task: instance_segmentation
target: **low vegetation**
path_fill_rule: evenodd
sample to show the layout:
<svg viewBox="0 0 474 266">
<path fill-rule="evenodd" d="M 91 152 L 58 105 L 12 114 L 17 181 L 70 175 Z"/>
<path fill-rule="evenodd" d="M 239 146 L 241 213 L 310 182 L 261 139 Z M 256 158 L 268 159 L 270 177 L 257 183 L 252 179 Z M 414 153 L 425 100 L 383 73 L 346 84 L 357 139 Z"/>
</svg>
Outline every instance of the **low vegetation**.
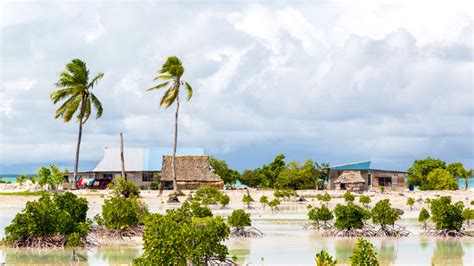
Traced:
<svg viewBox="0 0 474 266">
<path fill-rule="evenodd" d="M 222 208 L 228 205 L 230 201 L 230 197 L 223 192 L 219 190 L 216 188 L 201 188 L 196 191 L 196 192 L 193 197 L 193 201 L 196 201 L 204 205 L 209 205 L 220 204 Z"/>
<path fill-rule="evenodd" d="M 227 219 L 227 223 L 232 227 L 231 232 L 231 236 L 240 237 L 258 237 L 263 236 L 263 233 L 259 230 L 251 226 L 252 224 L 250 216 L 250 213 L 246 213 L 243 209 L 238 209 L 233 211 L 231 215 Z"/>
<path fill-rule="evenodd" d="M 122 196 L 126 198 L 131 197 L 138 197 L 140 193 L 140 188 L 134 183 L 130 181 L 129 181 L 122 177 L 118 177 L 113 179 L 113 186 L 112 186 L 115 196 Z"/>
<path fill-rule="evenodd" d="M 226 258 L 228 254 L 228 249 L 222 242 L 228 238 L 230 234 L 230 229 L 221 217 L 208 217 L 200 218 L 194 216 L 189 203 L 185 203 L 178 209 L 168 209 L 165 214 L 151 214 L 145 221 L 146 228 L 143 237 L 144 247 L 144 252 L 142 256 L 133 260 L 133 265 L 206 265 L 226 262 L 232 266 L 234 263 Z"/>
<path fill-rule="evenodd" d="M 368 205 L 371 201 L 371 198 L 367 195 L 361 195 L 359 199 L 359 202 L 367 209 L 368 209 Z"/>
<path fill-rule="evenodd" d="M 337 260 L 334 260 L 332 256 L 326 251 L 325 250 L 321 250 L 320 252 L 316 254 L 316 256 L 315 261 L 317 266 L 336 266 L 337 264 Z"/>
<path fill-rule="evenodd" d="M 311 222 L 310 225 L 314 228 L 318 229 L 323 228 L 325 229 L 329 228 L 333 228 L 333 225 L 329 224 L 329 220 L 330 222 L 334 217 L 333 213 L 324 205 L 320 206 L 322 207 L 315 207 L 310 209 L 308 213 L 308 218 Z"/>
<path fill-rule="evenodd" d="M 88 207 L 87 200 L 78 197 L 72 193 L 68 192 L 61 194 L 50 194 L 45 192 L 38 200 L 27 202 L 25 208 L 19 213 L 15 217 L 9 226 L 5 227 L 5 242 L 12 247 L 20 247 L 43 248 L 73 246 L 91 246 L 98 245 L 98 242 L 91 240 L 87 238 L 92 221 L 86 218 Z"/>
<path fill-rule="evenodd" d="M 460 201 L 453 204 L 451 202 L 451 197 L 447 196 L 444 196 L 437 199 L 432 199 L 430 205 L 431 215 L 431 219 L 435 226 L 435 230 L 430 230 L 425 233 L 429 235 L 440 236 L 471 236 L 471 233 L 462 229 L 465 218 L 463 215 L 464 204 Z"/>
<path fill-rule="evenodd" d="M 399 214 L 398 214 L 396 209 L 391 207 L 390 200 L 386 199 L 377 202 L 371 212 L 372 223 L 380 225 L 380 229 L 375 232 L 375 236 L 406 236 L 410 234 L 404 227 L 399 226 L 394 223 L 401 218 Z"/>
<path fill-rule="evenodd" d="M 373 244 L 362 238 L 359 238 L 356 244 L 356 247 L 353 252 L 350 258 L 350 261 L 351 265 L 363 265 L 378 266 L 379 264 L 378 260 L 377 259 L 377 254 L 373 245 Z"/>
<path fill-rule="evenodd" d="M 466 180 L 465 185 L 467 190 L 467 180 L 469 176 L 469 172 L 464 167 L 462 163 L 452 163 L 448 165 L 443 161 L 429 157 L 421 160 L 415 160 L 411 167 L 408 170 L 408 184 L 418 185 L 421 190 L 454 190 L 458 189 L 458 183 L 456 178 L 462 178 Z"/>
</svg>

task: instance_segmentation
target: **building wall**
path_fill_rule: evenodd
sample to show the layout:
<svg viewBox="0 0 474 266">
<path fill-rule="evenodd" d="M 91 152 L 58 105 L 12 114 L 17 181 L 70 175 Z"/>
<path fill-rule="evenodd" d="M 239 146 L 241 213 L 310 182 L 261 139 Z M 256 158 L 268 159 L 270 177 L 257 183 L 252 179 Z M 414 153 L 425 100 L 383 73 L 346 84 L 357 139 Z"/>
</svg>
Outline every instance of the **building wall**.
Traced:
<svg viewBox="0 0 474 266">
<path fill-rule="evenodd" d="M 377 188 L 377 190 L 380 186 L 379 181 L 379 177 L 381 177 L 390 178 L 391 180 L 392 185 L 390 187 L 384 186 L 384 189 L 389 190 L 403 190 L 406 188 L 405 181 L 405 175 L 406 174 L 397 172 L 381 171 L 371 170 L 372 184 L 372 188 Z"/>
<path fill-rule="evenodd" d="M 126 170 L 125 174 L 126 173 L 127 180 L 132 182 L 139 186 L 139 187 L 148 188 L 151 183 L 155 181 L 158 181 L 159 172 L 158 171 L 154 172 L 146 172 L 148 173 L 152 173 L 154 178 L 150 181 L 145 181 L 143 180 L 144 172 L 127 172 Z M 111 174 L 113 178 L 117 178 L 122 176 L 121 172 L 101 172 L 99 173 L 95 173 L 95 177 L 98 178 L 103 178 L 108 176 Z"/>
</svg>

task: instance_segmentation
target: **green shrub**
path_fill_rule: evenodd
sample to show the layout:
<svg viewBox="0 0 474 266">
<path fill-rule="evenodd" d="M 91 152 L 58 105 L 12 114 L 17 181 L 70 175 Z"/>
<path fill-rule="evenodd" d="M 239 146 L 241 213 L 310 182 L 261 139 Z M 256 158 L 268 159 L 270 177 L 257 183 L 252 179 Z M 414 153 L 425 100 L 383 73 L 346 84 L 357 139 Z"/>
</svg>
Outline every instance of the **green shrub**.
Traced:
<svg viewBox="0 0 474 266">
<path fill-rule="evenodd" d="M 415 203 L 415 199 L 411 197 L 408 197 L 407 200 L 406 204 L 410 207 L 410 210 L 412 210 L 412 208 Z"/>
<path fill-rule="evenodd" d="M 6 242 L 9 243 L 30 237 L 50 237 L 58 234 L 67 238 L 74 233 L 78 234 L 82 237 L 86 236 L 90 228 L 91 221 L 86 218 L 88 207 L 87 201 L 83 198 L 80 198 L 69 192 L 61 194 L 54 194 L 53 198 L 50 193 L 44 193 L 38 200 L 27 202 L 25 208 L 19 213 L 15 217 L 10 225 L 5 228 Z"/>
<path fill-rule="evenodd" d="M 351 265 L 359 265 L 376 266 L 380 265 L 377 259 L 377 254 L 374 247 L 371 243 L 366 240 L 362 238 L 359 238 L 356 244 L 356 248 L 353 252 L 351 257 L 350 258 Z"/>
<path fill-rule="evenodd" d="M 19 176 L 16 180 L 16 182 L 20 184 L 24 184 L 25 182 L 29 180 L 34 183 L 35 181 L 34 177 L 32 176 L 27 175 L 23 174 Z M 1 181 L 1 176 L 0 179 Z"/>
<path fill-rule="evenodd" d="M 250 213 L 246 213 L 243 209 L 236 209 L 238 210 L 234 210 L 230 216 L 227 219 L 228 224 L 232 227 L 242 228 L 246 226 L 251 226 L 251 222 Z"/>
<path fill-rule="evenodd" d="M 430 216 L 430 215 L 427 209 L 423 208 L 422 208 L 420 212 L 418 217 L 418 221 L 423 223 L 424 225 L 424 229 L 426 229 L 427 225 L 426 227 L 426 222 L 429 220 Z"/>
<path fill-rule="evenodd" d="M 212 212 L 209 208 L 205 206 L 201 206 L 199 202 L 194 201 L 190 204 L 190 208 L 194 217 L 204 218 L 205 217 L 211 217 L 213 216 Z M 186 202 L 185 204 L 187 204 Z"/>
<path fill-rule="evenodd" d="M 262 205 L 264 209 L 268 203 L 268 197 L 264 195 L 262 195 L 259 200 L 259 201 Z"/>
<path fill-rule="evenodd" d="M 454 230 L 459 231 L 461 228 L 465 218 L 461 215 L 464 207 L 462 202 L 458 202 L 454 204 L 451 204 L 451 197 L 447 196 L 444 196 L 437 199 L 432 199 L 430 208 L 432 216 L 432 220 L 435 224 L 437 230 Z"/>
<path fill-rule="evenodd" d="M 97 214 L 93 217 L 93 221 L 97 223 L 98 226 L 104 226 L 105 224 L 104 218 L 99 214 Z"/>
<path fill-rule="evenodd" d="M 250 208 L 251 201 L 252 202 L 254 202 L 254 200 L 249 194 L 245 194 L 242 199 L 242 202 L 246 204 L 248 209 L 249 208 Z"/>
<path fill-rule="evenodd" d="M 330 193 L 329 195 L 326 191 L 324 194 L 319 194 L 317 195 L 317 199 L 321 202 L 326 204 L 326 205 L 330 202 L 331 198 Z"/>
<path fill-rule="evenodd" d="M 36 179 L 36 183 L 42 187 L 46 185 L 50 185 L 52 189 L 56 189 L 58 186 L 64 182 L 64 176 L 67 172 L 67 170 L 62 171 L 57 167 L 53 164 L 51 164 L 49 168 L 43 166 L 41 167 L 37 170 L 37 174 L 35 178 Z"/>
<path fill-rule="evenodd" d="M 271 208 L 272 212 L 276 209 L 277 209 L 281 202 L 280 201 L 278 198 L 276 198 L 272 200 L 268 203 L 268 206 Z"/>
<path fill-rule="evenodd" d="M 277 198 L 283 198 L 290 199 L 292 197 L 296 197 L 299 195 L 292 189 L 278 190 L 278 189 L 274 191 L 274 196 Z"/>
<path fill-rule="evenodd" d="M 321 250 L 319 254 L 318 252 L 316 255 L 315 261 L 317 266 L 333 266 L 337 265 L 337 260 L 333 260 L 333 258 L 327 251 L 323 250 Z"/>
<path fill-rule="evenodd" d="M 216 257 L 223 260 L 228 253 L 228 249 L 222 242 L 229 237 L 230 231 L 228 227 L 221 217 L 213 217 L 195 218 L 189 204 L 183 204 L 181 208 L 173 210 L 167 210 L 165 215 L 157 214 L 153 214 L 148 217 L 145 222 L 145 231 L 143 236 L 144 252 L 142 256 L 133 260 L 133 265 L 186 265 L 190 262 L 195 265 L 207 265 L 209 257 Z"/>
<path fill-rule="evenodd" d="M 227 195 L 223 193 L 222 194 L 219 198 L 219 203 L 221 206 L 222 207 L 226 207 L 230 202 L 230 197 Z"/>
<path fill-rule="evenodd" d="M 400 217 L 395 208 L 392 208 L 389 199 L 385 199 L 377 202 L 371 212 L 372 222 L 372 223 L 376 224 L 380 224 L 383 229 L 388 225 L 394 225 L 395 221 L 399 220 L 401 218 Z"/>
<path fill-rule="evenodd" d="M 118 177 L 113 179 L 113 187 L 114 193 L 116 196 L 121 195 L 125 197 L 125 198 L 132 197 L 138 197 L 140 193 L 140 188 L 134 183 L 130 181 L 124 180 L 126 179 L 122 177 Z"/>
<path fill-rule="evenodd" d="M 474 220 L 474 210 L 469 208 L 467 208 L 463 210 L 462 215 L 465 221 L 467 221 L 468 226 L 470 226 L 470 221 L 473 220 Z"/>
<path fill-rule="evenodd" d="M 378 186 L 380 187 L 380 192 L 383 194 L 385 191 L 385 186 L 383 185 Z"/>
<path fill-rule="evenodd" d="M 193 198 L 195 201 L 199 201 L 200 203 L 204 205 L 217 204 L 220 200 L 225 194 L 216 188 L 199 188 L 195 193 Z"/>
<path fill-rule="evenodd" d="M 153 181 L 155 182 L 151 182 L 149 187 L 151 191 L 152 190 L 159 190 L 160 188 L 160 182 Z"/>
<path fill-rule="evenodd" d="M 343 196 L 344 200 L 347 202 L 353 202 L 355 200 L 355 196 L 353 195 L 348 191 L 346 191 Z"/>
<path fill-rule="evenodd" d="M 359 202 L 366 208 L 368 208 L 368 204 L 371 202 L 371 198 L 367 195 L 361 195 L 359 199 Z"/>
<path fill-rule="evenodd" d="M 323 204 L 320 208 L 316 207 L 312 208 L 308 213 L 308 219 L 319 223 L 320 221 L 324 223 L 324 227 L 326 228 L 327 224 L 327 222 L 333 219 L 334 217 L 333 213 L 324 205 Z"/>
<path fill-rule="evenodd" d="M 334 213 L 336 217 L 335 227 L 339 229 L 361 229 L 364 225 L 363 221 L 370 218 L 370 213 L 361 207 L 350 202 L 346 205 L 337 204 L 334 210 Z"/>
<path fill-rule="evenodd" d="M 102 207 L 102 214 L 104 221 L 105 227 L 109 230 L 122 230 L 128 227 L 132 228 L 137 226 L 149 213 L 147 208 L 144 203 L 139 200 L 135 197 L 125 198 L 120 196 L 116 196 L 109 199 L 105 200 L 104 205 Z"/>
</svg>

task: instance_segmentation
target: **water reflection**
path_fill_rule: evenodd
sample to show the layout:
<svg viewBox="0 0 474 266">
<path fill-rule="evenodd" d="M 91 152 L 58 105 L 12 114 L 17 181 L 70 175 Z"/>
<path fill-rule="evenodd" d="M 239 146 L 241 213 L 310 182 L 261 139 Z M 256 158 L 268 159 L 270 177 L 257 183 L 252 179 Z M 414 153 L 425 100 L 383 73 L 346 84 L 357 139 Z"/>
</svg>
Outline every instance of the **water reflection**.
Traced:
<svg viewBox="0 0 474 266">
<path fill-rule="evenodd" d="M 464 251 L 461 242 L 456 240 L 448 239 L 437 239 L 436 243 L 431 261 L 432 265 L 463 265 Z"/>
<path fill-rule="evenodd" d="M 350 257 L 354 248 L 355 243 L 356 239 L 348 239 L 339 238 L 335 241 L 334 245 L 335 247 L 335 256 L 339 264 L 348 264 L 350 261 Z"/>
<path fill-rule="evenodd" d="M 95 250 L 94 255 L 95 259 L 108 263 L 108 265 L 114 265 L 122 263 L 127 262 L 131 263 L 132 260 L 140 255 L 139 248 L 123 247 L 119 248 L 109 247 L 104 248 L 99 248 Z"/>
<path fill-rule="evenodd" d="M 383 265 L 389 265 L 394 264 L 397 259 L 397 250 L 395 246 L 395 240 L 391 239 L 382 239 L 380 248 L 377 249 L 378 257 L 379 262 Z"/>
<path fill-rule="evenodd" d="M 63 264 L 66 262 L 70 262 L 72 250 L 54 249 L 47 250 L 43 249 L 7 249 L 1 253 L 3 253 L 4 260 L 3 260 L 6 265 L 32 265 Z M 84 261 L 88 261 L 88 256 L 87 251 L 81 250 L 76 253 L 82 258 L 82 262 L 77 262 L 73 264 L 77 265 L 88 265 Z"/>
</svg>

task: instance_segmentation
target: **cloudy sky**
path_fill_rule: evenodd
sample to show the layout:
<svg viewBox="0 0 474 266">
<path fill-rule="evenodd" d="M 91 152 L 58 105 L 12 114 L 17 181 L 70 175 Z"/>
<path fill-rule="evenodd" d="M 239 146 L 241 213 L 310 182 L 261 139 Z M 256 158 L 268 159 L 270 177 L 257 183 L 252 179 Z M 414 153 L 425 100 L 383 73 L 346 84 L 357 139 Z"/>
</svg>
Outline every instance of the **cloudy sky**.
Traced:
<svg viewBox="0 0 474 266">
<path fill-rule="evenodd" d="M 102 119 L 90 119 L 85 126 L 81 151 L 82 168 L 88 168 L 102 157 L 104 147 L 118 146 L 119 132 L 124 131 L 126 145 L 130 147 L 172 146 L 174 109 L 159 109 L 160 93 L 145 90 L 154 85 L 153 78 L 168 55 L 178 55 L 186 66 L 185 79 L 193 86 L 195 93 L 191 101 L 181 104 L 179 146 L 204 147 L 206 152 L 227 160 L 231 167 L 239 169 L 253 168 L 271 160 L 277 153 L 285 153 L 288 160 L 304 160 L 309 157 L 320 162 L 341 163 L 371 159 L 374 167 L 406 170 L 415 159 L 430 156 L 449 161 L 460 161 L 469 167 L 474 167 L 474 144 L 473 121 L 474 113 L 473 64 L 474 1 L 417 1 L 407 0 L 327 1 L 216 1 L 161 1 L 90 1 L 42 2 L 1 1 L 0 173 L 21 173 L 38 164 L 48 163 L 71 164 L 74 156 L 78 125 L 53 119 L 55 107 L 49 99 L 59 73 L 72 58 L 80 58 L 87 62 L 92 74 L 105 71 L 105 77 L 93 91 L 101 100 L 105 110 Z"/>
</svg>

